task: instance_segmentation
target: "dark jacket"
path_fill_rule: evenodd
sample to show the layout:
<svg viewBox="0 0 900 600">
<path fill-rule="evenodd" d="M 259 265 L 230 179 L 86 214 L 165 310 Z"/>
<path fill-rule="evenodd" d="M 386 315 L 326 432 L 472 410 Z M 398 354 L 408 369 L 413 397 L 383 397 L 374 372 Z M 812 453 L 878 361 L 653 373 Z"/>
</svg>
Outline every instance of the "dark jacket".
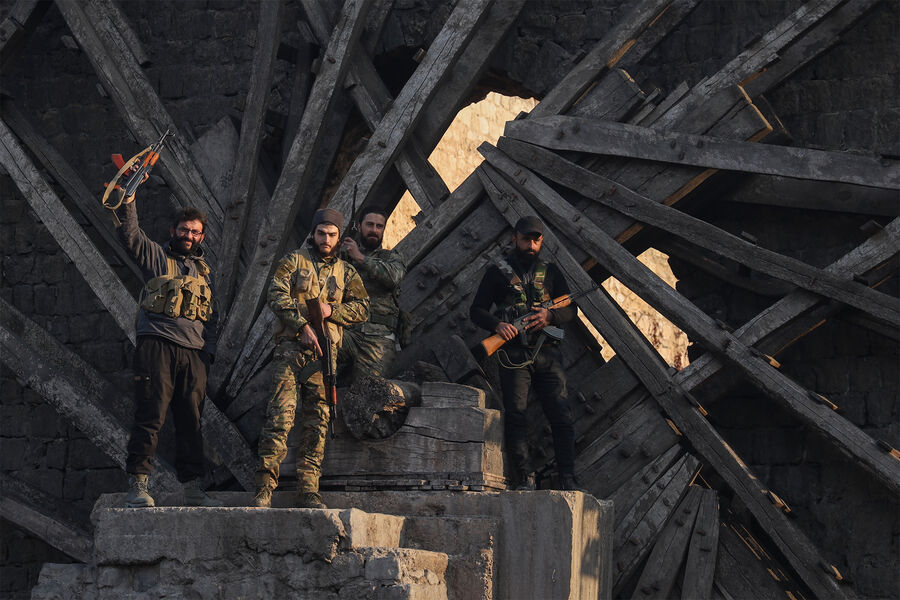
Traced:
<svg viewBox="0 0 900 600">
<path fill-rule="evenodd" d="M 168 243 L 161 245 L 151 240 L 139 226 L 135 203 L 131 202 L 120 207 L 116 212 L 122 223 L 118 230 L 121 239 L 124 245 L 135 258 L 142 271 L 145 284 L 148 280 L 167 274 L 167 256 L 174 258 L 181 274 L 199 277 L 198 263 L 203 256 L 202 248 L 198 246 L 196 252 L 186 256 L 171 251 Z M 206 277 L 210 287 L 213 303 L 212 317 L 207 322 L 149 312 L 140 307 L 135 330 L 138 336 L 149 335 L 161 337 L 186 348 L 206 351 L 211 355 L 215 355 L 217 339 L 218 314 L 214 283 L 211 274 Z"/>
<path fill-rule="evenodd" d="M 500 309 L 504 300 L 511 292 L 511 283 L 497 265 L 491 265 L 486 271 L 476 292 L 470 310 L 470 318 L 478 326 L 493 333 L 501 320 L 491 311 L 493 305 Z M 570 288 L 563 275 L 553 263 L 549 263 L 544 284 L 552 299 L 570 292 Z M 576 316 L 577 309 L 573 303 L 568 306 L 557 309 L 551 309 L 552 324 L 558 326 L 570 321 Z M 509 255 L 506 260 L 523 282 L 527 292 L 534 273 L 534 264 L 526 271 L 513 255 Z"/>
</svg>

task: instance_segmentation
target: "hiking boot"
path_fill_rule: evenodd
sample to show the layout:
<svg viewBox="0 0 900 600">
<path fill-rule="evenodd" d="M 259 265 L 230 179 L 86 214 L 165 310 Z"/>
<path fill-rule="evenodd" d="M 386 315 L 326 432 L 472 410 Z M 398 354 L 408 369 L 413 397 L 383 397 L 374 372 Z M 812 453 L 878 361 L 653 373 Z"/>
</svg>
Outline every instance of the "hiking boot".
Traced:
<svg viewBox="0 0 900 600">
<path fill-rule="evenodd" d="M 252 506 L 260 508 L 271 508 L 271 503 L 273 492 L 272 488 L 266 486 L 258 489 L 253 499 Z"/>
<path fill-rule="evenodd" d="M 586 494 L 590 494 L 590 492 L 582 487 L 574 475 L 575 474 L 560 474 L 560 489 L 566 491 L 578 491 Z"/>
<path fill-rule="evenodd" d="M 302 492 L 298 494 L 297 503 L 297 507 L 302 508 L 326 509 L 327 507 L 324 503 L 322 498 L 318 492 Z"/>
<path fill-rule="evenodd" d="M 536 491 L 536 478 L 534 473 L 522 474 L 517 479 L 517 483 L 515 483 L 512 489 L 515 491 Z"/>
<path fill-rule="evenodd" d="M 132 508 L 155 507 L 155 500 L 150 496 L 148 489 L 149 488 L 148 475 L 144 474 L 129 474 L 129 490 L 125 500 L 126 502 L 126 507 Z"/>
<path fill-rule="evenodd" d="M 183 505 L 188 506 L 215 507 L 219 507 L 223 506 L 223 502 L 208 496 L 200 486 L 200 478 L 183 483 Z"/>
</svg>

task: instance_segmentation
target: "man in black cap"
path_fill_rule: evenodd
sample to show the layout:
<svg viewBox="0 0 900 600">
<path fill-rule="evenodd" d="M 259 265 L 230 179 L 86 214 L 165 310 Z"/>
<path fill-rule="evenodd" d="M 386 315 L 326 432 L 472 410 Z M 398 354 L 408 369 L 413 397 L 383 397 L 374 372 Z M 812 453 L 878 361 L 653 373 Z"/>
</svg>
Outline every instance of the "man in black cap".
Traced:
<svg viewBox="0 0 900 600">
<path fill-rule="evenodd" d="M 541 303 L 568 293 L 569 287 L 561 272 L 554 264 L 539 259 L 543 238 L 543 224 L 536 216 L 520 218 L 514 229 L 513 240 L 514 248 L 506 257 L 487 269 L 475 294 L 469 316 L 475 324 L 502 337 L 507 343 L 497 353 L 504 408 L 506 444 L 510 457 L 512 489 L 535 490 L 535 477 L 528 448 L 526 411 L 529 392 L 533 386 L 551 427 L 561 489 L 570 490 L 580 489 L 574 475 L 574 430 L 572 412 L 567 393 L 565 375 L 561 365 L 559 341 L 548 337 L 542 330 L 549 325 L 561 326 L 576 316 L 576 307 L 572 305 L 552 310 L 538 307 Z M 519 333 L 511 322 L 525 314 L 525 332 Z"/>
<path fill-rule="evenodd" d="M 344 327 L 367 321 L 369 300 L 361 278 L 354 267 L 337 256 L 344 217 L 334 209 L 321 209 L 315 213 L 312 223 L 312 237 L 307 248 L 296 250 L 283 257 L 276 267 L 268 292 L 268 305 L 278 318 L 275 334 L 274 370 L 274 392 L 267 405 L 266 420 L 258 445 L 259 460 L 256 472 L 255 507 L 270 507 L 273 490 L 277 487 L 280 465 L 286 454 L 288 437 L 297 409 L 299 386 L 301 399 L 299 418 L 301 433 L 297 452 L 298 506 L 308 508 L 326 508 L 318 492 L 329 413 L 320 358 L 325 340 L 319 340 L 309 323 L 308 300 L 318 299 L 335 358 Z"/>
</svg>

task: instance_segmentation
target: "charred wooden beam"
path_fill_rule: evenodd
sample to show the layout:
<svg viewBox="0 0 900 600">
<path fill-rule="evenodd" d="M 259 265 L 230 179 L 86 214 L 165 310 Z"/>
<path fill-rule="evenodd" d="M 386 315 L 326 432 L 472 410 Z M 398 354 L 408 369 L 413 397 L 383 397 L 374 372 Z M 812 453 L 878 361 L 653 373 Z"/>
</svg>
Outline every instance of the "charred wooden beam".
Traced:
<svg viewBox="0 0 900 600">
<path fill-rule="evenodd" d="M 809 29 L 798 39 L 778 52 L 773 61 L 766 65 L 764 69 L 750 76 L 742 84 L 753 99 L 778 85 L 806 64 L 840 41 L 840 34 L 876 4 L 879 0 L 848 0 L 826 15 Z"/>
<path fill-rule="evenodd" d="M 900 216 L 900 205 L 896 191 L 849 184 L 837 184 L 829 182 L 803 181 L 791 178 L 772 176 L 751 176 L 739 184 L 735 190 L 728 195 L 727 200 L 733 202 L 765 205 L 808 210 L 831 211 L 878 216 L 895 217 Z"/>
<path fill-rule="evenodd" d="M 28 386 L 45 398 L 55 409 L 88 437 L 95 446 L 124 469 L 127 455 L 128 431 L 97 400 L 101 397 L 111 398 L 116 394 L 110 385 L 91 367 L 13 306 L 0 298 L 0 344 L 4 363 Z M 150 479 L 155 488 L 171 493 L 180 488 L 172 468 L 156 458 L 156 469 Z"/>
<path fill-rule="evenodd" d="M 138 280 L 142 280 L 142 274 L 131 255 L 125 250 L 113 229 L 109 213 L 101 207 L 95 194 L 91 192 L 82 179 L 65 159 L 36 129 L 25 114 L 21 111 L 10 98 L 3 97 L 2 102 L 3 119 L 13 132 L 39 161 L 43 167 L 64 190 L 115 255 L 135 276 Z"/>
<path fill-rule="evenodd" d="M 209 218 L 207 229 L 211 240 L 221 237 L 223 212 L 197 166 L 184 138 L 176 134 L 178 129 L 163 105 L 153 86 L 142 71 L 122 34 L 113 24 L 119 17 L 108 17 L 119 9 L 112 4 L 94 0 L 86 3 L 60 2 L 57 5 L 72 32 L 94 67 L 103 85 L 117 106 L 124 121 L 136 139 L 148 146 L 156 141 L 167 128 L 176 133 L 162 151 L 162 159 L 159 163 L 167 183 L 183 205 L 197 207 L 205 211 Z M 217 244 L 208 245 L 211 262 L 215 263 Z"/>
<path fill-rule="evenodd" d="M 821 596 L 847 597 L 854 595 L 819 568 L 819 552 L 805 534 L 768 500 L 767 491 L 762 488 L 760 482 L 698 409 L 676 394 L 666 367 L 658 354 L 615 304 L 601 289 L 581 298 L 578 305 L 638 377 L 683 434 L 690 440 L 698 454 L 717 472 L 744 502 L 762 527 L 772 538 L 807 585 Z M 491 167 L 483 165 L 479 172 L 492 201 L 512 225 L 519 218 L 534 212 L 515 187 L 507 182 L 502 175 Z M 592 281 L 550 229 L 545 228 L 544 246 L 570 281 L 579 289 L 591 287 Z"/>
<path fill-rule="evenodd" d="M 403 88 L 373 133 L 366 148 L 356 159 L 329 203 L 330 207 L 349 215 L 355 198 L 358 205 L 365 205 L 387 173 L 401 149 L 411 137 L 427 103 L 431 99 L 485 16 L 493 0 L 460 0 L 431 45 L 430 50 Z"/>
<path fill-rule="evenodd" d="M 227 199 L 221 244 L 219 268 L 217 272 L 217 292 L 223 313 L 228 310 L 237 272 L 242 242 L 246 228 L 250 204 L 255 192 L 256 176 L 260 148 L 264 132 L 264 121 L 272 80 L 276 55 L 281 36 L 281 21 L 284 5 L 283 0 L 275 0 L 259 4 L 259 19 L 257 29 L 257 44 L 252 65 L 249 87 L 241 124 L 240 138 Z"/>
<path fill-rule="evenodd" d="M 137 303 L 105 260 L 44 179 L 5 122 L 0 121 L 0 162 L 9 174 L 31 207 L 66 254 L 70 258 L 102 304 L 106 307 L 110 314 L 131 341 L 135 342 L 135 318 Z"/>
<path fill-rule="evenodd" d="M 854 281 L 811 266 L 801 261 L 765 249 L 687 214 L 635 192 L 611 180 L 595 174 L 543 148 L 510 140 L 502 140 L 500 146 L 509 156 L 546 177 L 639 222 L 643 222 L 717 254 L 730 258 L 757 271 L 855 307 L 893 323 L 900 324 L 900 301 Z M 586 226 L 595 226 L 587 221 Z"/>
<path fill-rule="evenodd" d="M 297 215 L 298 203 L 311 175 L 310 166 L 328 132 L 326 126 L 328 114 L 339 93 L 352 58 L 352 52 L 365 24 L 365 15 L 373 0 L 350 0 L 344 5 L 340 20 L 325 52 L 321 70 L 316 78 L 297 134 L 259 231 L 257 245 L 244 279 L 235 297 L 220 337 L 217 359 L 224 365 L 212 373 L 211 388 L 216 395 L 220 391 L 241 350 L 242 343 L 258 312 L 270 274 L 275 262 L 284 251 L 288 235 Z"/>
<path fill-rule="evenodd" d="M 664 600 L 671 597 L 671 593 L 688 550 L 690 538 L 699 508 L 702 495 L 702 487 L 690 486 L 687 492 L 658 536 L 636 585 L 632 598 Z"/>
<path fill-rule="evenodd" d="M 685 564 L 684 577 L 681 586 L 681 600 L 690 600 L 698 598 L 711 598 L 718 548 L 719 518 L 718 497 L 715 490 L 707 489 L 702 489 L 699 507 L 692 532 Z"/>
<path fill-rule="evenodd" d="M 93 552 L 93 539 L 89 532 L 75 522 L 62 500 L 51 496 L 5 473 L 0 474 L 0 517 L 29 532 L 53 547 L 78 561 L 85 563 L 90 562 Z"/>
<path fill-rule="evenodd" d="M 414 137 L 408 142 L 407 147 L 400 150 L 395 165 L 403 178 L 413 197 L 423 210 L 428 210 L 437 205 L 449 192 L 439 175 L 427 160 L 427 156 Z M 361 50 L 357 50 L 357 57 L 348 74 L 348 82 L 354 85 L 349 92 L 370 129 L 376 130 L 382 118 L 389 110 L 393 99 L 378 75 L 372 62 Z M 324 42 L 330 34 L 331 28 L 325 7 L 320 0 L 305 0 L 303 4 L 311 25 L 320 42 Z"/>
<path fill-rule="evenodd" d="M 670 3 L 670 0 L 643 0 L 633 6 L 617 27 L 594 47 L 541 101 L 531 112 L 532 117 L 544 116 L 564 113 L 606 69 L 612 68 L 629 50 L 643 30 L 651 26 Z"/>
<path fill-rule="evenodd" d="M 717 325 L 714 320 L 670 287 L 601 229 L 585 219 L 563 198 L 540 178 L 487 144 L 483 144 L 479 149 L 491 164 L 516 180 L 521 189 L 526 191 L 539 211 L 573 242 L 586 250 L 599 264 L 706 348 L 744 373 L 753 384 L 784 406 L 813 430 L 822 434 L 841 451 L 862 465 L 893 491 L 900 492 L 900 462 L 882 452 L 867 434 L 820 402 L 813 400 L 808 391 L 770 365 L 765 356 L 759 356 L 737 338 Z"/>
<path fill-rule="evenodd" d="M 886 189 L 900 189 L 900 164 L 892 160 L 860 155 L 802 148 L 757 144 L 671 131 L 663 132 L 650 128 L 608 121 L 600 121 L 568 116 L 551 116 L 542 118 L 508 122 L 504 133 L 509 137 L 554 150 L 575 151 L 733 171 L 785 176 L 800 179 L 848 183 Z"/>
</svg>

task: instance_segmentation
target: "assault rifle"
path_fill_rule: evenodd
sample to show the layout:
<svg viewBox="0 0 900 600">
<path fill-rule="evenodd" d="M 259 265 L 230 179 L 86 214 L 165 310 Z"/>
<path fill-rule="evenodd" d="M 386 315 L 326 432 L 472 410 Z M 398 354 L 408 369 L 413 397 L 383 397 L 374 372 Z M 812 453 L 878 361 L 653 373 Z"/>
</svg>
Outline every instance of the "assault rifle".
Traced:
<svg viewBox="0 0 900 600">
<path fill-rule="evenodd" d="M 495 333 L 480 342 L 473 350 L 477 357 L 482 360 L 492 355 L 508 342 L 499 334 Z M 534 308 L 556 309 L 565 307 L 570 305 L 574 299 L 583 296 L 599 287 L 597 284 L 588 289 L 563 295 L 553 299 L 537 304 Z M 530 311 L 513 319 L 510 323 L 521 335 L 526 333 L 525 327 L 526 323 L 525 319 L 536 313 Z M 563 330 L 553 326 L 547 326 L 540 330 L 553 340 L 563 340 Z"/>
<path fill-rule="evenodd" d="M 337 381 L 334 351 L 325 322 L 319 298 L 306 300 L 309 322 L 319 341 L 322 352 L 321 360 L 326 399 L 328 401 L 330 414 L 329 425 L 331 437 L 335 439 L 334 423 L 337 400 Z"/>
<path fill-rule="evenodd" d="M 114 212 L 125 200 L 133 195 L 160 158 L 160 153 L 167 137 L 172 133 L 168 129 L 156 143 L 146 148 L 127 161 L 124 160 L 121 154 L 112 154 L 112 161 L 119 170 L 113 180 L 105 185 L 106 189 L 102 199 L 103 206 Z M 124 183 L 119 183 L 120 179 L 127 174 Z M 118 220 L 113 212 L 114 221 Z"/>
</svg>

